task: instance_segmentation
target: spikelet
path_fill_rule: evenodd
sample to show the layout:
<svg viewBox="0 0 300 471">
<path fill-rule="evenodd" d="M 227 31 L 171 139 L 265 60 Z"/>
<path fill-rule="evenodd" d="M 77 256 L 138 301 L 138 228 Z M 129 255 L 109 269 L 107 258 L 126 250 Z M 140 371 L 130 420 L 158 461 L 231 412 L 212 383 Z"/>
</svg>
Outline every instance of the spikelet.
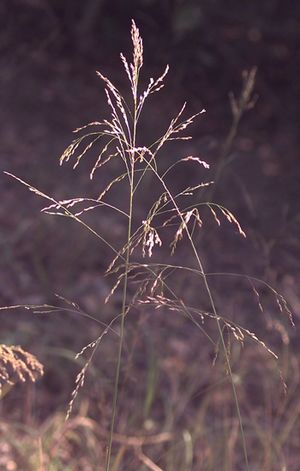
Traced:
<svg viewBox="0 0 300 471">
<path fill-rule="evenodd" d="M 202 160 L 198 157 L 192 156 L 191 155 L 186 157 L 180 160 L 183 161 L 193 161 L 198 163 L 204 167 L 204 168 L 209 169 L 210 167 L 208 163 Z"/>
<path fill-rule="evenodd" d="M 292 312 L 291 311 L 288 306 L 288 304 L 284 297 L 280 294 L 276 292 L 275 294 L 276 296 L 276 301 L 281 313 L 286 313 L 290 322 L 293 327 L 295 327 L 295 325 Z"/>
<path fill-rule="evenodd" d="M 114 323 L 120 316 L 115 316 L 112 320 L 101 333 L 96 340 L 94 340 L 87 345 L 81 349 L 81 351 L 77 353 L 76 358 L 82 357 L 87 350 L 91 350 L 91 354 L 82 368 L 78 374 L 75 381 L 75 387 L 71 394 L 71 398 L 69 402 L 65 420 L 68 420 L 72 412 L 74 404 L 80 389 L 84 386 L 87 371 L 101 341 L 106 334 L 111 330 Z"/>
<path fill-rule="evenodd" d="M 143 42 L 139 30 L 135 23 L 132 19 L 131 36 L 133 47 L 133 54 L 132 63 L 128 64 L 127 60 L 122 53 L 121 55 L 121 59 L 124 65 L 125 70 L 131 84 L 132 93 L 136 104 L 137 100 L 137 90 L 139 78 L 139 72 L 143 65 Z"/>
<path fill-rule="evenodd" d="M 184 231 L 188 230 L 187 229 L 188 224 L 191 218 L 193 217 L 195 222 L 197 223 L 199 227 L 202 227 L 202 220 L 200 217 L 199 212 L 197 208 L 192 208 L 191 210 L 184 212 L 181 213 L 181 222 L 175 234 L 175 236 L 173 240 L 170 245 L 172 250 L 171 253 L 173 255 L 177 245 L 178 241 L 180 241 L 183 237 Z M 168 220 L 168 224 L 173 218 L 173 217 Z"/>
<path fill-rule="evenodd" d="M 221 221 L 218 217 L 215 209 L 218 209 L 225 217 L 230 224 L 234 224 L 237 227 L 239 234 L 246 238 L 246 233 L 245 233 L 236 217 L 233 214 L 233 213 L 226 208 L 220 205 L 213 203 L 206 203 L 207 206 L 210 210 L 215 220 L 219 227 L 221 225 Z"/>
<path fill-rule="evenodd" d="M 153 252 L 153 249 L 155 245 L 162 246 L 162 242 L 160 238 L 156 229 L 152 227 L 151 227 L 149 219 L 144 221 L 143 220 L 144 232 L 143 243 L 142 247 L 143 253 L 143 257 L 145 257 L 147 252 L 149 257 L 151 257 Z"/>
</svg>

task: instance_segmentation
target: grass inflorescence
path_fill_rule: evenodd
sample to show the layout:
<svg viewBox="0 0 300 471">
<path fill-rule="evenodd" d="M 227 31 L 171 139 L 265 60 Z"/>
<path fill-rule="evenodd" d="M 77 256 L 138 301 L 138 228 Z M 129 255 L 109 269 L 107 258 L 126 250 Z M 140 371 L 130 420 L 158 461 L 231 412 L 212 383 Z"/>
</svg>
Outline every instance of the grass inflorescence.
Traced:
<svg viewBox="0 0 300 471">
<path fill-rule="evenodd" d="M 143 134 L 139 127 L 141 117 L 148 99 L 163 88 L 169 69 L 168 65 L 158 78 L 151 78 L 141 92 L 140 77 L 144 60 L 143 43 L 139 30 L 133 20 L 131 30 L 133 54 L 131 62 L 121 53 L 121 61 L 129 82 L 131 97 L 129 102 L 109 78 L 98 71 L 98 75 L 104 84 L 106 97 L 110 112 L 109 118 L 92 122 L 75 130 L 76 137 L 61 156 L 60 164 L 72 162 L 75 169 L 93 148 L 97 157 L 91 165 L 90 179 L 100 178 L 107 165 L 118 162 L 119 174 L 103 187 L 98 195 L 91 197 L 80 197 L 58 200 L 46 194 L 18 177 L 11 175 L 39 196 L 47 200 L 47 205 L 42 211 L 47 214 L 63 216 L 74 220 L 95 236 L 113 255 L 106 273 L 113 281 L 105 302 L 109 303 L 120 292 L 121 306 L 108 323 L 101 327 L 101 333 L 79 352 L 78 357 L 88 357 L 78 375 L 67 413 L 70 420 L 75 400 L 85 381 L 88 369 L 106 334 L 114 334 L 118 339 L 109 431 L 97 439 L 106 440 L 107 446 L 104 469 L 108 471 L 118 470 L 127 449 L 133 449 L 135 458 L 145 469 L 159 470 L 166 469 L 180 469 L 165 458 L 167 468 L 161 468 L 142 448 L 147 445 L 158 445 L 163 453 L 164 445 L 175 439 L 171 429 L 165 429 L 158 433 L 144 437 L 131 437 L 116 432 L 116 425 L 122 404 L 119 398 L 127 320 L 132 310 L 174 312 L 184 317 L 202 333 L 214 352 L 214 364 L 219 357 L 223 365 L 224 383 L 230 383 L 236 418 L 229 434 L 228 462 L 233 461 L 233 449 L 238 445 L 242 450 L 245 470 L 250 469 L 245 428 L 239 399 L 237 374 L 233 370 L 231 356 L 234 340 L 242 347 L 247 339 L 255 343 L 276 361 L 277 355 L 256 332 L 229 318 L 218 308 L 210 282 L 213 277 L 225 275 L 221 273 L 206 273 L 201 254 L 202 246 L 197 241 L 197 234 L 202 231 L 204 218 L 210 217 L 218 227 L 225 221 L 231 225 L 238 236 L 246 237 L 246 233 L 235 215 L 227 208 L 210 200 L 204 201 L 203 196 L 213 196 L 213 182 L 206 175 L 210 165 L 197 155 L 180 156 L 166 168 L 161 159 L 161 150 L 173 141 L 186 141 L 192 138 L 186 133 L 190 126 L 205 113 L 205 109 L 186 117 L 186 102 L 163 132 L 151 144 L 143 142 Z M 228 161 L 228 152 L 243 112 L 253 105 L 252 93 L 255 75 L 254 69 L 245 78 L 244 90 L 239 99 L 231 98 L 234 121 L 223 149 L 216 174 L 217 184 Z M 106 208 L 122 219 L 126 234 L 123 241 L 117 246 L 87 223 L 84 215 L 99 208 Z M 175 192 L 172 187 L 172 171 L 176 166 L 194 165 L 201 178 L 198 183 L 188 184 Z M 157 364 L 154 353 L 150 365 L 144 409 L 146 417 L 151 408 L 157 385 Z M 181 470 L 193 469 L 194 456 L 193 441 L 190 430 L 184 430 L 181 438 L 184 457 Z M 180 280 L 190 278 L 203 299 L 203 306 L 195 305 L 189 300 L 185 289 L 181 290 Z M 150 180 L 155 188 L 153 196 L 149 195 L 150 204 L 143 217 L 137 209 L 139 197 L 144 191 L 143 183 Z M 274 295 L 280 309 L 292 320 L 291 314 L 283 297 L 272 288 L 267 286 Z M 86 317 L 93 318 L 70 301 L 60 298 L 66 305 L 65 309 Z M 56 312 L 60 307 L 48 305 L 26 307 L 37 312 Z M 118 184 L 122 193 L 122 202 L 118 205 L 110 197 Z M 247 276 L 262 309 L 257 288 L 258 280 Z M 205 426 L 204 418 L 199 417 L 199 425 Z M 114 443 L 119 444 L 119 450 L 114 453 Z M 195 435 L 202 436 L 203 432 L 195 429 Z M 94 433 L 95 423 L 88 425 Z M 144 421 L 150 428 L 151 422 Z M 101 325 L 101 320 L 94 318 Z"/>
</svg>

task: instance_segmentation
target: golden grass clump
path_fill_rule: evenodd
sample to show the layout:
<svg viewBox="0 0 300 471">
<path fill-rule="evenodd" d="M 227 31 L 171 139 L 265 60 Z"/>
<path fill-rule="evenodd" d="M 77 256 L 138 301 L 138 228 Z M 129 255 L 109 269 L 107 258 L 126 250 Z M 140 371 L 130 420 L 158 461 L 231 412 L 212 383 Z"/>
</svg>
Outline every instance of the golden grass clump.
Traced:
<svg viewBox="0 0 300 471">
<path fill-rule="evenodd" d="M 0 344 L 0 394 L 4 384 L 13 384 L 19 381 L 24 382 L 28 380 L 34 382 L 43 375 L 43 366 L 34 355 L 22 349 L 20 346 L 8 345 Z"/>
</svg>

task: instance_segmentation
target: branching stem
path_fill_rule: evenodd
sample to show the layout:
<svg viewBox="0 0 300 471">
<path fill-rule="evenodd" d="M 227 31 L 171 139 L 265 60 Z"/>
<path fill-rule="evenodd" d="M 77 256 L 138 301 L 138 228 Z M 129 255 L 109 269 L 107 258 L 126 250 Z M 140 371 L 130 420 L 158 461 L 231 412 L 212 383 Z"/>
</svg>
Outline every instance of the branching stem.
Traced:
<svg viewBox="0 0 300 471">
<path fill-rule="evenodd" d="M 128 276 L 130 265 L 130 243 L 132 232 L 133 206 L 134 188 L 135 162 L 135 155 L 134 154 L 129 154 L 130 168 L 130 173 L 128 174 L 129 186 L 129 214 L 127 238 L 127 246 L 125 260 L 123 293 L 122 302 L 122 309 L 120 329 L 120 335 L 118 352 L 117 361 L 114 384 L 114 390 L 112 412 L 112 417 L 110 427 L 110 432 L 107 451 L 107 454 L 105 471 L 109 471 L 111 459 L 113 438 L 116 415 L 119 389 L 120 375 L 125 329 L 125 319 L 127 311 L 126 305 L 127 301 L 127 296 Z M 132 143 L 132 147 L 135 148 L 137 124 L 137 101 L 135 95 L 134 100 L 134 113 L 133 122 Z"/>
</svg>

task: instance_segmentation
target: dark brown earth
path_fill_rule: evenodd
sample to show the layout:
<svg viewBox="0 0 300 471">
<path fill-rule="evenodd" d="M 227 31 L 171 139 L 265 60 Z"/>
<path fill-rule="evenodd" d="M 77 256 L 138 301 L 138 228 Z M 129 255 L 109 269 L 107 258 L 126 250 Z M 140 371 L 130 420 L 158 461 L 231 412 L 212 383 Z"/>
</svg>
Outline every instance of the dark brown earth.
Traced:
<svg viewBox="0 0 300 471">
<path fill-rule="evenodd" d="M 57 2 L 49 0 L 2 1 L 0 8 L 1 27 L 0 188 L 0 305 L 58 303 L 55 293 L 79 303 L 83 309 L 101 319 L 108 320 L 121 302 L 117 294 L 111 306 L 102 307 L 112 283 L 103 273 L 111 259 L 111 253 L 89 234 L 65 218 L 52 218 L 39 212 L 45 202 L 1 171 L 10 172 L 57 199 L 97 194 L 115 172 L 100 174 L 91 182 L 89 156 L 74 172 L 70 165 L 59 167 L 58 158 L 72 139 L 72 129 L 101 118 L 108 112 L 101 82 L 94 72 L 99 69 L 126 92 L 126 79 L 119 61 L 119 51 L 130 52 L 129 30 L 131 18 L 135 18 L 144 39 L 145 57 L 144 77 L 157 76 L 168 62 L 171 68 L 165 87 L 151 102 L 142 122 L 141 141 L 148 143 L 164 129 L 186 99 L 191 114 L 205 107 L 207 111 L 192 128 L 193 141 L 182 147 L 171 147 L 161 156 L 169 163 L 181 153 L 198 155 L 212 165 L 205 178 L 213 180 L 224 143 L 232 122 L 228 93 L 239 94 L 242 83 L 242 71 L 258 67 L 254 91 L 257 96 L 256 106 L 244 115 L 229 153 L 232 160 L 223 173 L 213 195 L 214 200 L 230 209 L 237 217 L 247 234 L 245 241 L 225 223 L 220 229 L 208 220 L 197 240 L 207 272 L 234 272 L 260 277 L 285 296 L 294 314 L 295 328 L 291 327 L 265 289 L 256 285 L 266 311 L 261 315 L 250 283 L 234 277 L 211 281 L 218 306 L 236 321 L 255 331 L 280 354 L 282 368 L 287 380 L 292 371 L 298 370 L 300 300 L 299 273 L 300 248 L 299 233 L 300 172 L 299 141 L 300 3 L 275 0 L 256 2 L 219 1 L 141 1 L 125 2 L 89 1 L 84 11 L 81 2 Z M 36 355 L 45 366 L 46 374 L 34 389 L 16 386 L 2 401 L 1 415 L 5 421 L 40 425 L 53 414 L 65 410 L 80 366 L 73 360 L 75 353 L 95 337 L 95 325 L 79 318 L 61 313 L 40 316 L 18 309 L 1 312 L 1 344 L 19 344 Z M 121 406 L 130 408 L 133 395 L 143 396 L 139 379 L 151 361 L 149 351 L 157 353 L 161 382 L 151 418 L 160 428 L 163 395 L 181 395 L 181 373 L 188 366 L 195 375 L 200 362 L 202 379 L 195 387 L 201 398 L 187 397 L 186 411 L 173 426 L 176 432 L 189 422 L 206 397 L 202 391 L 216 380 L 217 374 L 211 372 L 212 353 L 208 347 L 199 348 L 199 332 L 185 320 L 144 316 L 135 309 L 128 327 L 128 342 L 137 342 L 124 354 L 132 363 L 130 373 L 124 372 Z M 90 402 L 90 416 L 102 422 L 104 430 L 109 420 L 112 374 L 117 342 L 106 340 L 84 392 L 84 399 Z M 246 379 L 241 403 L 260 412 L 266 406 L 260 402 L 261 392 L 254 379 L 271 371 L 268 387 L 281 389 L 267 360 L 266 369 L 259 372 L 261 354 L 250 347 L 243 353 L 236 353 L 235 369 Z M 121 221 L 109 214 L 94 213 L 87 221 L 118 245 L 126 230 Z M 192 304 L 196 299 L 194 281 L 181 280 L 184 295 Z M 289 470 L 298 470 L 297 446 L 291 438 Z M 184 178 L 188 183 L 197 177 L 192 171 L 174 174 L 174 189 Z M 139 216 L 151 200 L 147 190 L 137 203 Z M 282 322 L 289 336 L 289 345 L 282 342 L 282 332 L 275 322 Z M 281 416 L 282 429 L 293 414 L 292 408 Z M 288 400 L 299 410 L 293 391 L 298 386 L 292 381 L 292 393 Z M 126 433 L 126 416 L 121 414 L 119 432 Z M 139 418 L 127 433 L 139 434 Z M 297 422 L 290 430 L 292 436 L 299 434 Z M 285 367 L 284 352 L 288 355 L 292 366 Z M 186 255 L 176 255 L 176 262 L 180 264 Z M 121 193 L 114 193 L 116 203 L 123 197 Z M 24 409 L 16 406 L 19 401 L 26 403 Z M 221 401 L 216 388 L 215 404 Z M 282 445 L 282 453 L 287 453 L 288 445 Z"/>
</svg>

